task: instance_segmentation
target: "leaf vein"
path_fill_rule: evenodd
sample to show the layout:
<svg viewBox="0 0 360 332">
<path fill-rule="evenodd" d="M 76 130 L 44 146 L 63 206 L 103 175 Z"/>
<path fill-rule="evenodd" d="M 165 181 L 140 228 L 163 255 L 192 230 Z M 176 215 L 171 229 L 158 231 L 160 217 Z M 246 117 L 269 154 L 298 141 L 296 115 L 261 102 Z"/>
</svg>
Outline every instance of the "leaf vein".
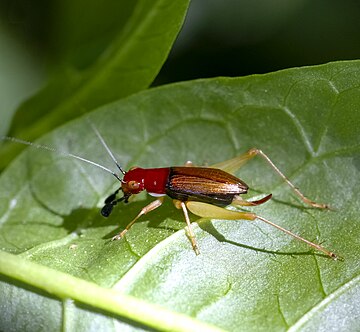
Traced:
<svg viewBox="0 0 360 332">
<path fill-rule="evenodd" d="M 354 278 L 352 279 L 333 291 L 333 292 L 329 294 L 320 302 L 310 310 L 307 312 L 297 321 L 289 328 L 288 332 L 300 330 L 306 323 L 310 320 L 321 310 L 330 304 L 331 302 L 339 297 L 353 287 L 357 286 L 360 282 L 360 273 Z"/>
</svg>

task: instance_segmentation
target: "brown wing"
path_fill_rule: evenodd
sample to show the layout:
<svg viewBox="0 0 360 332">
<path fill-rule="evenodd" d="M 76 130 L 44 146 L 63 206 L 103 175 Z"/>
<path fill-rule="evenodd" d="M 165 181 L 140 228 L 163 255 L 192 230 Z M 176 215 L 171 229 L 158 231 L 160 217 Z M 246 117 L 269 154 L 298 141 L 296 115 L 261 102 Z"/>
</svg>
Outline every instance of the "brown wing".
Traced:
<svg viewBox="0 0 360 332">
<path fill-rule="evenodd" d="M 246 193 L 249 187 L 242 181 L 236 177 L 219 169 L 200 167 L 171 167 L 170 172 L 169 181 L 167 185 L 167 193 L 170 197 L 182 200 L 197 200 L 219 205 L 227 205 L 231 203 L 235 195 Z"/>
</svg>

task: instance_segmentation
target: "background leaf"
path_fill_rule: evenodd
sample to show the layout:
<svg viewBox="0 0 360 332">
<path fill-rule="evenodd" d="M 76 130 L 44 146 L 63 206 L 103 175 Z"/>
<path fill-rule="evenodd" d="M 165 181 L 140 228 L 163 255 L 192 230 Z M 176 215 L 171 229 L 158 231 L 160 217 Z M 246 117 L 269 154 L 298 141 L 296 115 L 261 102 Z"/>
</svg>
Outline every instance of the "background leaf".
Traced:
<svg viewBox="0 0 360 332">
<path fill-rule="evenodd" d="M 150 85 L 158 73 L 167 56 L 184 20 L 189 0 L 184 0 L 173 2 L 166 0 L 149 1 L 145 0 L 139 0 L 134 7 L 126 2 L 121 5 L 116 5 L 114 11 L 125 12 L 128 16 L 119 16 L 119 26 L 111 33 L 118 32 L 111 38 L 107 37 L 108 45 L 97 48 L 97 58 L 93 54 L 93 59 L 75 59 L 81 54 L 87 54 L 83 48 L 89 47 L 94 40 L 89 40 L 89 36 L 99 23 L 96 17 L 97 5 L 90 6 L 90 11 L 95 17 L 81 25 L 83 29 L 76 30 L 79 35 L 64 41 L 68 33 L 69 26 L 57 32 L 54 37 L 60 36 L 64 65 L 59 66 L 53 78 L 46 87 L 35 96 L 22 105 L 17 112 L 9 135 L 26 137 L 30 141 L 55 127 L 69 120 L 104 104 L 121 98 L 146 88 Z M 78 2 L 74 7 L 81 6 L 75 10 L 67 8 L 66 5 L 61 5 L 59 20 L 65 16 L 65 22 L 73 21 L 75 17 L 68 17 L 64 12 L 68 11 L 74 15 L 78 12 L 86 10 Z M 0 157 L 3 166 L 19 151 L 20 147 L 11 147 L 4 151 Z M 70 47 L 74 42 L 78 45 L 76 51 L 69 52 Z M 101 19 L 106 20 L 108 15 L 103 15 Z M 107 26 L 103 24 L 102 29 Z"/>
<path fill-rule="evenodd" d="M 359 92 L 360 62 L 355 61 L 334 63 L 317 67 L 301 68 L 242 78 L 221 78 L 188 82 L 150 90 L 106 106 L 92 113 L 90 117 L 125 168 L 135 165 L 150 167 L 180 165 L 188 159 L 200 164 L 210 164 L 231 158 L 254 146 L 263 149 L 286 175 L 312 199 L 330 204 L 335 211 L 320 211 L 304 207 L 262 160 L 253 160 L 237 174 L 253 188 L 251 195 L 273 192 L 274 199 L 253 211 L 311 240 L 318 241 L 345 258 L 343 262 L 330 260 L 261 222 L 231 221 L 206 221 L 194 226 L 201 253 L 197 258 L 183 230 L 184 225 L 181 213 L 173 208 L 170 201 L 135 224 L 123 241 L 110 242 L 110 238 L 127 224 L 150 199 L 142 196 L 130 204 L 118 206 L 109 219 L 101 219 L 98 211 L 105 197 L 118 187 L 113 178 L 88 165 L 40 150 L 28 149 L 0 177 L 0 247 L 27 259 L 106 287 L 111 287 L 228 330 L 298 330 L 304 328 L 320 330 L 327 328 L 354 330 L 359 317 L 359 208 L 357 199 L 359 192 Z M 14 329 L 35 315 L 39 323 L 46 322 L 56 329 L 64 322 L 83 330 L 101 324 L 108 329 L 136 329 L 131 323 L 88 308 L 74 305 L 70 308 L 42 292 L 20 287 L 10 278 L 3 278 L 0 307 L 14 314 L 1 317 L 0 326 Z M 112 168 L 111 161 L 91 130 L 85 118 L 80 118 L 44 137 L 41 142 L 83 156 Z M 53 313 L 49 323 L 46 309 L 50 302 Z M 15 312 L 22 315 L 22 321 L 17 321 Z"/>
<path fill-rule="evenodd" d="M 5 27 L 2 21 L 0 23 L 0 43 L 2 47 L 0 54 L 0 113 L 1 117 L 0 126 L 0 136 L 5 135 L 8 131 L 14 113 L 19 106 L 19 104 L 35 92 L 42 80 L 43 73 L 41 69 L 38 68 L 38 60 L 28 55 L 24 46 L 17 42 Z"/>
</svg>

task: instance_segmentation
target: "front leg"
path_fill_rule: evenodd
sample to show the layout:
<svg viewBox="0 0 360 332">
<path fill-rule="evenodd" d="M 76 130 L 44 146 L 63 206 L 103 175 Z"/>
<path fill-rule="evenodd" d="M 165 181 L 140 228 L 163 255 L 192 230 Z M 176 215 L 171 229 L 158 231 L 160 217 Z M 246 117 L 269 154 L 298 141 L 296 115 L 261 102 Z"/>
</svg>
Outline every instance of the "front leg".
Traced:
<svg viewBox="0 0 360 332">
<path fill-rule="evenodd" d="M 123 231 L 116 235 L 112 238 L 112 241 L 121 239 L 122 238 L 123 238 L 126 233 L 132 226 L 141 216 L 146 214 L 151 211 L 152 211 L 161 206 L 164 200 L 164 197 L 159 197 L 159 198 L 149 204 L 143 208 L 141 210 L 137 216 L 129 223 Z"/>
</svg>

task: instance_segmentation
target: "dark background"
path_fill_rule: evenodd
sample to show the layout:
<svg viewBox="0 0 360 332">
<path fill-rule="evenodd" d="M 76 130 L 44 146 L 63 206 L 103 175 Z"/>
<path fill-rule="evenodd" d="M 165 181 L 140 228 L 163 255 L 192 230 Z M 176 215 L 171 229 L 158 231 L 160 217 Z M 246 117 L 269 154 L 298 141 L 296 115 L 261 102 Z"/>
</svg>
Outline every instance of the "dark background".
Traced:
<svg viewBox="0 0 360 332">
<path fill-rule="evenodd" d="M 358 59 L 360 54 L 360 1 L 314 0 L 268 0 L 255 1 L 251 0 L 227 0 L 223 1 L 213 0 L 193 0 L 185 25 L 169 58 L 165 64 L 159 76 L 159 81 L 166 82 L 218 76 L 241 76 L 256 73 L 264 73 L 286 68 L 298 66 L 319 64 L 337 60 Z"/>
<path fill-rule="evenodd" d="M 290 67 L 325 63 L 330 61 L 353 59 L 359 58 L 360 50 L 359 34 L 360 30 L 360 2 L 355 0 L 192 0 L 185 24 L 166 62 L 154 83 L 156 85 L 185 80 L 219 76 L 241 76 L 256 73 L 264 73 Z M 104 0 L 94 10 L 94 5 L 84 0 L 55 0 L 51 1 L 43 0 L 0 0 L 0 25 L 25 47 L 27 54 L 36 58 L 41 71 L 49 75 L 56 70 L 58 65 L 66 63 L 80 69 L 84 68 L 101 54 L 132 12 L 137 1 Z"/>
</svg>

